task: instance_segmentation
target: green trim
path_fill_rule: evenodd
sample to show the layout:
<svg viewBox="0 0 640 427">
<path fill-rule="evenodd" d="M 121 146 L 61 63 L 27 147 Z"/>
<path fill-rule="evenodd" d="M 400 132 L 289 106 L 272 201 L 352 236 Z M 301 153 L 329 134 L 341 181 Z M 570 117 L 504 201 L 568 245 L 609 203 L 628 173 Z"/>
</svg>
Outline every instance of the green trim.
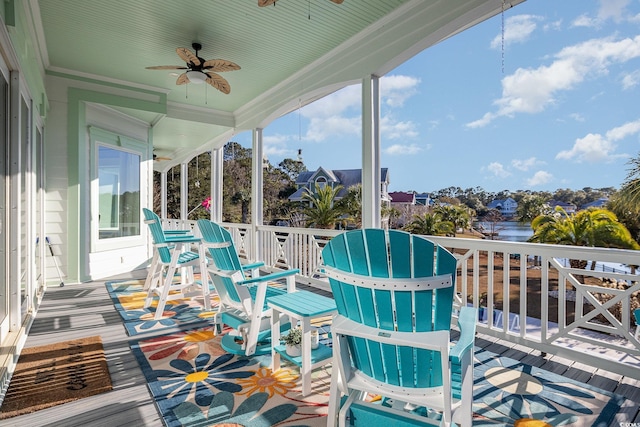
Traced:
<svg viewBox="0 0 640 427">
<path fill-rule="evenodd" d="M 100 92 L 75 88 L 69 88 L 67 110 L 68 154 L 68 200 L 67 205 L 68 237 L 68 273 L 70 278 L 77 277 L 80 282 L 89 281 L 88 263 L 84 262 L 89 253 L 90 243 L 84 238 L 90 230 L 90 200 L 83 200 L 84 195 L 89 194 L 90 178 L 85 170 L 87 165 L 90 160 L 88 150 L 86 150 L 87 138 L 86 107 L 87 102 L 110 105 L 166 114 L 166 96 L 157 102 L 146 101 Z M 78 223 L 77 227 L 70 226 Z"/>
<path fill-rule="evenodd" d="M 160 105 L 165 107 L 161 110 L 144 108 L 129 107 L 142 110 L 166 114 L 167 93 L 165 93 L 146 89 L 137 88 L 123 84 L 108 82 L 92 78 L 79 76 L 50 70 L 46 70 L 44 74 L 51 76 L 58 77 L 70 80 L 95 84 L 109 88 L 123 89 L 143 94 L 148 94 L 158 96 L 159 98 L 157 102 L 150 102 L 151 105 Z M 118 103 L 103 102 L 104 104 L 117 105 L 123 106 Z M 148 101 L 140 101 L 144 103 Z M 124 98 L 127 99 L 134 99 L 132 98 Z M 115 96 L 117 98 L 121 97 Z"/>
<path fill-rule="evenodd" d="M 8 26 L 15 27 L 16 23 L 15 6 L 15 0 L 4 0 L 4 17 L 5 25 Z"/>
</svg>

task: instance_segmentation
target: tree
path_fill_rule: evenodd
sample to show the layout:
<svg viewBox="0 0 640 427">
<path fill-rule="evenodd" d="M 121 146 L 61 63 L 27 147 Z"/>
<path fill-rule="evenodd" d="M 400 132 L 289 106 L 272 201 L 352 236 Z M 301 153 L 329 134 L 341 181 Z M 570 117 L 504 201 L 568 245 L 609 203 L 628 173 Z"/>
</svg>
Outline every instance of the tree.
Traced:
<svg viewBox="0 0 640 427">
<path fill-rule="evenodd" d="M 451 235 L 455 234 L 455 227 L 453 223 L 449 221 L 444 221 L 438 213 L 426 213 L 422 215 L 415 215 L 410 223 L 406 225 L 403 229 L 411 233 L 426 235 Z"/>
<path fill-rule="evenodd" d="M 362 222 L 362 184 L 351 185 L 347 190 L 347 194 L 341 199 L 337 203 L 339 210 L 348 216 L 348 221 L 353 223 L 357 228 L 361 228 Z"/>
<path fill-rule="evenodd" d="M 613 210 L 618 216 L 621 222 L 625 224 L 632 234 L 636 241 L 640 242 L 640 153 L 637 157 L 631 158 L 627 163 L 631 166 L 619 192 L 612 198 L 609 204 L 609 208 Z"/>
<path fill-rule="evenodd" d="M 618 221 L 614 213 L 605 209 L 591 208 L 569 215 L 563 208 L 557 208 L 554 213 L 536 217 L 531 223 L 534 233 L 529 240 L 530 242 L 592 247 L 618 248 L 627 249 L 640 249 L 638 243 L 634 241 L 626 227 Z M 587 260 L 570 260 L 570 266 L 583 269 L 587 266 Z"/>
<path fill-rule="evenodd" d="M 516 221 L 523 223 L 529 223 L 533 221 L 533 219 L 541 215 L 547 214 L 551 212 L 551 209 L 542 196 L 536 195 L 526 195 L 518 202 L 518 206 L 516 212 Z"/>
<path fill-rule="evenodd" d="M 452 223 L 455 229 L 467 230 L 471 228 L 471 216 L 469 207 L 458 205 L 439 205 L 434 208 L 434 212 L 438 214 L 442 221 Z"/>
<path fill-rule="evenodd" d="M 225 145 L 223 153 L 224 164 L 223 171 L 223 217 L 225 221 L 247 223 L 250 214 L 251 198 L 251 176 L 252 156 L 251 149 L 246 149 L 236 142 L 231 141 Z"/>
<path fill-rule="evenodd" d="M 286 158 L 280 162 L 278 166 L 284 173 L 288 175 L 291 180 L 295 183 L 300 173 L 307 171 L 307 169 L 303 162 L 299 160 L 295 160 L 290 158 Z"/>
<path fill-rule="evenodd" d="M 326 229 L 333 229 L 340 220 L 343 213 L 339 207 L 335 205 L 335 199 L 338 193 L 343 187 L 339 185 L 335 187 L 327 185 L 323 187 L 316 187 L 316 192 L 312 192 L 307 187 L 302 197 L 303 200 L 311 204 L 303 210 L 306 217 L 306 223 L 307 227 L 312 227 Z"/>
</svg>

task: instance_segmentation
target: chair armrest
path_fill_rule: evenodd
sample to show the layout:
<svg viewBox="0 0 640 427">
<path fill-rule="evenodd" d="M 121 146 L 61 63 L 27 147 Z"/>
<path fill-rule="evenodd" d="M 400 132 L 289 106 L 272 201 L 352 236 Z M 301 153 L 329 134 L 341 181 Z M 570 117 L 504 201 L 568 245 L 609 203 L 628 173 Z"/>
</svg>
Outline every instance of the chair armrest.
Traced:
<svg viewBox="0 0 640 427">
<path fill-rule="evenodd" d="M 450 358 L 453 363 L 461 363 L 465 355 L 469 351 L 473 351 L 476 329 L 477 309 L 472 307 L 462 306 L 460 312 L 458 319 L 458 324 L 460 331 L 460 336 L 458 341 L 450 352 Z"/>
<path fill-rule="evenodd" d="M 163 230 L 164 234 L 167 235 L 182 235 L 187 234 L 192 232 L 189 230 Z"/>
<path fill-rule="evenodd" d="M 177 236 L 166 237 L 165 240 L 170 243 L 197 243 L 201 242 L 201 238 L 193 236 L 194 235 L 175 235 Z"/>
<path fill-rule="evenodd" d="M 258 283 L 271 280 L 275 280 L 294 275 L 300 273 L 299 269 L 291 269 L 293 270 L 288 270 L 280 272 L 276 272 L 272 273 L 262 276 L 245 280 L 238 283 L 242 284 Z"/>
<path fill-rule="evenodd" d="M 265 265 L 264 262 L 254 262 L 256 263 L 244 264 L 241 266 L 243 270 L 251 270 L 257 268 L 259 268 Z"/>
</svg>

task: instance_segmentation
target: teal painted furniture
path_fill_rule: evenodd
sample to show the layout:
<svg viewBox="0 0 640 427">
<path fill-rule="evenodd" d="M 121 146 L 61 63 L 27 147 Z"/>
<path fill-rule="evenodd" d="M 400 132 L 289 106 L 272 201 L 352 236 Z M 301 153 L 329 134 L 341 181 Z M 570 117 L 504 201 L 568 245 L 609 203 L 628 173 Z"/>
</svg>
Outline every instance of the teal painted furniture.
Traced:
<svg viewBox="0 0 640 427">
<path fill-rule="evenodd" d="M 211 302 L 210 291 L 207 278 L 205 260 L 199 253 L 190 250 L 192 245 L 198 245 L 202 240 L 190 234 L 179 232 L 165 232 L 162 227 L 160 219 L 157 214 L 146 208 L 142 208 L 143 214 L 150 231 L 154 248 L 154 253 L 145 284 L 147 295 L 144 306 L 146 308 L 150 307 L 153 301 L 154 295 L 158 295 L 158 302 L 154 319 L 158 320 L 162 318 L 166 304 L 173 300 L 197 297 L 202 297 L 205 310 L 211 310 Z M 201 274 L 201 281 L 195 281 L 194 267 L 199 267 Z M 181 275 L 180 281 L 175 281 L 175 276 L 178 271 Z"/>
<path fill-rule="evenodd" d="M 302 380 L 302 395 L 307 396 L 311 391 L 311 371 L 329 362 L 333 352 L 330 347 L 320 343 L 316 349 L 312 349 L 311 342 L 311 321 L 317 318 L 332 315 L 336 310 L 336 305 L 333 299 L 309 291 L 297 291 L 268 298 L 268 304 L 272 309 L 272 337 L 276 343 L 280 335 L 281 328 L 280 324 L 281 314 L 285 315 L 290 319 L 295 319 L 299 321 L 302 334 L 301 352 L 300 356 L 292 356 L 286 353 L 286 345 L 274 345 L 272 352 L 272 363 L 271 368 L 273 372 L 277 371 L 280 367 L 281 356 L 299 367 Z"/>
<path fill-rule="evenodd" d="M 216 317 L 216 322 L 225 324 L 236 330 L 238 334 L 232 333 L 225 334 L 220 344 L 226 351 L 234 354 L 255 355 L 271 353 L 271 331 L 270 324 L 271 310 L 267 305 L 267 297 L 295 291 L 295 275 L 299 273 L 298 268 L 260 276 L 258 269 L 265 263 L 242 264 L 236 250 L 230 233 L 220 225 L 208 220 L 198 220 L 197 224 L 203 239 L 203 249 L 211 260 L 207 267 L 209 276 L 213 282 L 220 299 L 220 310 Z M 271 282 L 285 279 L 287 288 L 269 286 Z M 283 324 L 283 328 L 289 328 L 289 324 Z"/>
<path fill-rule="evenodd" d="M 456 259 L 450 252 L 423 237 L 396 230 L 366 229 L 349 231 L 334 238 L 322 249 L 323 267 L 329 279 L 338 312 L 332 323 L 333 345 L 333 371 L 330 395 L 328 425 L 423 425 L 431 420 L 424 415 L 441 419 L 435 424 L 448 425 L 453 421 L 462 426 L 471 426 L 473 393 L 473 350 L 477 312 L 474 308 L 462 307 L 458 321 L 461 333 L 457 344 L 451 348 L 450 335 L 456 272 Z M 382 396 L 381 401 L 372 403 L 365 400 L 368 394 Z"/>
</svg>

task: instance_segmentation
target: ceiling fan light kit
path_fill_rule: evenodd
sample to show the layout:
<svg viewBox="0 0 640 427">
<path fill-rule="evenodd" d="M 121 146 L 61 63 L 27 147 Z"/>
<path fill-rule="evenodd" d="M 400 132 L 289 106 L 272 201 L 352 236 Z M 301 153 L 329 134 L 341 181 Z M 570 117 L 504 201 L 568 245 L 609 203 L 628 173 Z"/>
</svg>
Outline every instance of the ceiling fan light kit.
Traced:
<svg viewBox="0 0 640 427">
<path fill-rule="evenodd" d="M 186 72 L 186 75 L 189 81 L 190 82 L 196 84 L 201 84 L 205 83 L 208 77 L 206 74 L 200 71 L 195 71 L 191 70 Z"/>
</svg>

